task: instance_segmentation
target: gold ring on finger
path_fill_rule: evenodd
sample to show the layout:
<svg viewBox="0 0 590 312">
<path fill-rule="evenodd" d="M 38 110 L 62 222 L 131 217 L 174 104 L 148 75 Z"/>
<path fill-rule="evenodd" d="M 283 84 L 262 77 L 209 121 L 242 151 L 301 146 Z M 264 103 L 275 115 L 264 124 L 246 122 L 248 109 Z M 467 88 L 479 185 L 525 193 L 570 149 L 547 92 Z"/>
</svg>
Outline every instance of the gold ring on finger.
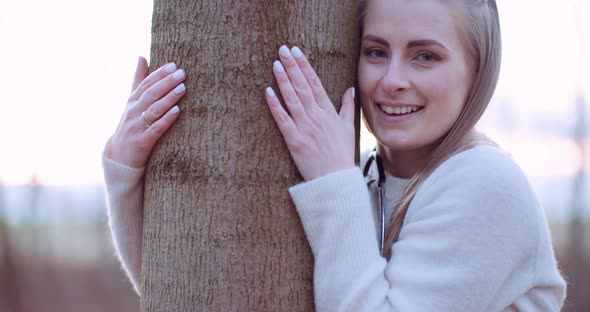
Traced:
<svg viewBox="0 0 590 312">
<path fill-rule="evenodd" d="M 149 127 L 153 124 L 153 122 L 148 120 L 146 116 L 146 111 L 143 111 L 141 115 L 144 123 L 147 129 Z"/>
</svg>

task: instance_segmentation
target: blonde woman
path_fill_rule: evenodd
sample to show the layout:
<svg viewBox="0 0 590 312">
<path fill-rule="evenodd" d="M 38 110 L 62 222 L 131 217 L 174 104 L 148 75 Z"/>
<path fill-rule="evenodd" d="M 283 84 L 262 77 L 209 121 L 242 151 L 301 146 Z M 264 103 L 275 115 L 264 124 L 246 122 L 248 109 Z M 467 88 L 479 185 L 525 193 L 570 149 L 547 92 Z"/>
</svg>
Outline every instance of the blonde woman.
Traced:
<svg viewBox="0 0 590 312">
<path fill-rule="evenodd" d="M 336 113 L 314 71 L 299 48 L 282 46 L 273 68 L 283 98 L 288 99 L 284 109 L 272 88 L 266 88 L 266 99 L 272 114 L 305 181 L 289 190 L 297 208 L 314 255 L 314 288 L 317 311 L 559 311 L 565 298 L 565 284 L 558 270 L 545 218 L 523 173 L 507 154 L 472 128 L 486 109 L 496 85 L 500 66 L 500 30 L 495 0 L 368 0 L 359 2 L 359 22 L 361 37 L 357 92 L 351 88 L 344 94 L 340 114 Z M 142 62 L 135 80 L 139 86 L 132 95 L 132 101 L 138 101 L 127 122 L 125 118 L 107 147 L 104 159 L 113 234 L 122 259 L 135 283 L 140 271 L 142 169 L 155 141 L 173 122 L 179 112 L 173 106 L 184 90 L 175 93 L 182 79 L 174 80 L 173 73 L 165 67 L 148 76 L 146 64 Z M 367 125 L 378 141 L 376 148 L 364 154 L 361 168 L 354 166 L 353 104 L 355 96 L 359 96 Z M 150 111 L 149 121 L 159 126 L 141 145 L 133 131 L 126 131 L 125 123 L 139 123 L 141 111 Z M 140 95 L 151 90 L 162 100 L 142 101 Z M 119 154 L 126 150 L 133 152 L 126 156 Z"/>
</svg>

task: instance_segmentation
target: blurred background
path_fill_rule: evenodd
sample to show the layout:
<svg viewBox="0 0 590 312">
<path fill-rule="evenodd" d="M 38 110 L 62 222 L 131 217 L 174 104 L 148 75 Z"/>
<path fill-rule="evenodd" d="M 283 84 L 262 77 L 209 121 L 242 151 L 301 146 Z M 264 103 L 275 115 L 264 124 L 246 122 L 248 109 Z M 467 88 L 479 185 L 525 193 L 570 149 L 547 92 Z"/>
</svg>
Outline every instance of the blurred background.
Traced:
<svg viewBox="0 0 590 312">
<path fill-rule="evenodd" d="M 0 101 L 2 116 L 0 125 L 0 311 L 139 311 L 139 302 L 115 257 L 107 225 L 100 159 L 104 144 L 117 125 L 129 92 L 137 57 L 141 55 L 149 58 L 152 2 L 139 0 L 117 1 L 32 0 L 0 2 L 0 28 L 2 69 L 0 77 Z M 513 156 L 526 173 L 547 215 L 559 263 L 569 283 L 568 297 L 564 311 L 590 311 L 590 198 L 590 139 L 590 3 L 585 0 L 520 0 L 516 1 L 498 1 L 503 31 L 503 66 L 497 93 L 477 128 L 488 134 Z M 364 132 L 362 146 L 371 147 L 372 139 Z"/>
</svg>

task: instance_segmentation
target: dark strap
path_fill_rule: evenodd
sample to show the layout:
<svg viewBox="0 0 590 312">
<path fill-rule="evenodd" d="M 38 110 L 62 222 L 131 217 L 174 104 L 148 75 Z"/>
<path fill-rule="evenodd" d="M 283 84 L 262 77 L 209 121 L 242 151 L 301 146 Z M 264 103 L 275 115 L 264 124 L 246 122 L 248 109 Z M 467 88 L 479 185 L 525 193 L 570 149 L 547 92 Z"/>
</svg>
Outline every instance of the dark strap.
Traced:
<svg viewBox="0 0 590 312">
<path fill-rule="evenodd" d="M 376 146 L 370 153 L 366 163 L 363 170 L 363 174 L 365 177 L 369 174 L 368 173 L 373 161 L 376 163 L 378 171 L 378 186 L 381 187 L 384 185 L 385 179 L 385 175 L 383 166 L 381 158 L 377 152 Z"/>
</svg>

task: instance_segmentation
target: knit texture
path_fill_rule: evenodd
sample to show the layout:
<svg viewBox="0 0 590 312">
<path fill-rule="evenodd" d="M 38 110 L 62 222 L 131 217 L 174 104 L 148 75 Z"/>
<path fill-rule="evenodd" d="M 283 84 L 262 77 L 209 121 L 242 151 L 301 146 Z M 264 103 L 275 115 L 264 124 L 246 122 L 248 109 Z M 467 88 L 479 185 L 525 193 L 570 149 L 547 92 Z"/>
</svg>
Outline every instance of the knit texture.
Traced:
<svg viewBox="0 0 590 312">
<path fill-rule="evenodd" d="M 565 283 L 558 270 L 544 214 L 520 168 L 501 150 L 488 146 L 480 146 L 454 156 L 438 167 L 419 189 L 406 215 L 399 239 L 392 247 L 393 256 L 389 262 L 379 254 L 374 192 L 369 192 L 360 168 L 344 170 L 289 188 L 300 216 L 314 256 L 314 292 L 316 311 L 559 311 L 565 296 Z M 109 160 L 108 147 L 102 156 L 108 204 L 109 222 L 117 254 L 135 289 L 139 293 L 138 283 L 141 273 L 141 258 L 143 215 L 143 170 L 125 166 Z M 388 216 L 408 181 L 388 175 L 386 182 L 385 204 Z"/>
<path fill-rule="evenodd" d="M 359 168 L 342 171 L 290 188 L 290 192 L 299 213 L 314 256 L 314 290 L 317 311 L 559 311 L 565 296 L 565 284 L 558 270 L 544 214 L 520 168 L 501 150 L 488 146 L 480 146 L 454 156 L 441 165 L 421 186 L 407 212 L 399 239 L 392 247 L 393 256 L 389 262 L 379 254 L 374 219 L 376 207 Z M 386 192 L 400 194 L 401 190 L 392 187 L 405 187 L 404 182 L 386 185 Z"/>
<path fill-rule="evenodd" d="M 109 145 L 108 143 L 102 158 L 102 162 L 105 180 L 105 186 L 107 197 L 107 212 L 114 246 L 118 257 L 135 291 L 139 294 L 140 292 L 138 283 L 141 275 L 143 216 L 143 179 L 144 169 L 139 169 L 126 166 L 109 159 Z"/>
</svg>

